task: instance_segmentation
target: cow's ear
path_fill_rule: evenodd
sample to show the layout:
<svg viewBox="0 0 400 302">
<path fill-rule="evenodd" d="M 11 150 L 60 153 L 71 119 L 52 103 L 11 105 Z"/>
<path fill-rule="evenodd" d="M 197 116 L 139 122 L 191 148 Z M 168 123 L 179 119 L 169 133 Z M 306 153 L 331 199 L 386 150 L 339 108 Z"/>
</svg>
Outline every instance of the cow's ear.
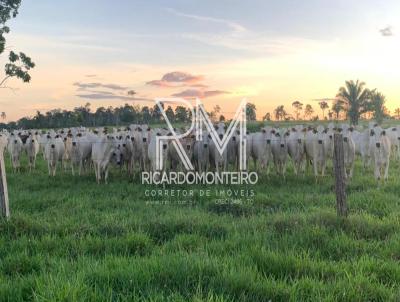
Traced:
<svg viewBox="0 0 400 302">
<path fill-rule="evenodd" d="M 149 127 L 148 126 L 147 131 L 151 131 L 151 128 Z"/>
<path fill-rule="evenodd" d="M 337 130 L 340 134 L 343 130 L 342 128 L 338 128 Z"/>
<path fill-rule="evenodd" d="M 293 127 L 291 130 L 291 131 L 296 132 L 297 132 L 296 128 Z"/>
<path fill-rule="evenodd" d="M 328 129 L 324 129 L 323 133 L 327 134 L 328 133 Z"/>
<path fill-rule="evenodd" d="M 382 136 L 386 136 L 386 131 L 384 129 L 381 133 Z"/>
<path fill-rule="evenodd" d="M 392 128 L 392 131 L 397 131 L 397 128 Z"/>
<path fill-rule="evenodd" d="M 246 131 L 247 136 L 249 133 L 249 131 Z"/>
<path fill-rule="evenodd" d="M 156 136 L 160 136 L 160 133 L 158 132 L 157 131 Z"/>
<path fill-rule="evenodd" d="M 277 133 L 276 132 L 275 129 L 271 130 L 272 135 L 273 134 Z"/>
<path fill-rule="evenodd" d="M 137 131 L 142 132 L 142 128 L 140 126 L 139 128 L 138 126 Z"/>
<path fill-rule="evenodd" d="M 353 132 L 354 130 L 353 126 L 352 128 L 351 126 L 349 129 L 350 132 Z"/>
<path fill-rule="evenodd" d="M 126 127 L 126 131 L 130 131 L 131 130 L 130 127 Z"/>
<path fill-rule="evenodd" d="M 266 130 L 264 129 L 262 129 L 262 133 L 266 133 Z"/>
<path fill-rule="evenodd" d="M 315 129 L 313 129 L 313 133 L 316 134 L 319 132 Z"/>
<path fill-rule="evenodd" d="M 378 127 L 378 123 L 376 123 L 375 122 L 374 127 Z"/>
<path fill-rule="evenodd" d="M 375 135 L 375 131 L 372 129 L 371 128 L 370 135 L 370 136 L 374 136 Z"/>
<path fill-rule="evenodd" d="M 276 133 L 275 135 L 276 137 L 280 137 L 280 133 Z"/>
<path fill-rule="evenodd" d="M 290 132 L 286 132 L 285 135 L 287 137 L 291 136 L 290 135 Z"/>
</svg>

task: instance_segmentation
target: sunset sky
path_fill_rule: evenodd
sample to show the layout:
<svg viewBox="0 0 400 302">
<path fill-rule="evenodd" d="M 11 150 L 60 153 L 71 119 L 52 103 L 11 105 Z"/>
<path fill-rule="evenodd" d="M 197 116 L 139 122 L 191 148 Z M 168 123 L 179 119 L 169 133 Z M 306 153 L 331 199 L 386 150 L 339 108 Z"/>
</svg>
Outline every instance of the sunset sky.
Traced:
<svg viewBox="0 0 400 302">
<path fill-rule="evenodd" d="M 93 110 L 100 106 L 115 106 L 127 103 L 153 106 L 152 99 L 156 97 L 181 96 L 200 96 L 209 109 L 218 103 L 228 117 L 244 96 L 256 104 L 258 119 L 281 103 L 291 112 L 291 102 L 296 100 L 312 104 L 316 110 L 319 104 L 314 99 L 332 98 L 345 80 L 360 79 L 366 82 L 369 88 L 377 88 L 387 96 L 387 106 L 391 111 L 400 106 L 400 2 L 396 0 L 381 1 L 371 0 L 312 0 L 298 1 L 292 0 L 270 1 L 266 0 L 140 1 L 71 0 L 67 1 L 41 0 L 23 0 L 19 15 L 9 23 L 11 30 L 6 44 L 14 50 L 23 51 L 32 57 L 37 66 L 32 73 L 32 83 L 24 84 L 12 79 L 8 84 L 17 90 L 0 89 L 0 111 L 6 111 L 8 121 L 32 115 L 38 110 L 43 112 L 53 108 L 70 109 L 90 101 Z M 134 100 L 126 94 L 130 88 L 138 92 Z M 0 62 L 4 65 L 6 52 Z"/>
</svg>

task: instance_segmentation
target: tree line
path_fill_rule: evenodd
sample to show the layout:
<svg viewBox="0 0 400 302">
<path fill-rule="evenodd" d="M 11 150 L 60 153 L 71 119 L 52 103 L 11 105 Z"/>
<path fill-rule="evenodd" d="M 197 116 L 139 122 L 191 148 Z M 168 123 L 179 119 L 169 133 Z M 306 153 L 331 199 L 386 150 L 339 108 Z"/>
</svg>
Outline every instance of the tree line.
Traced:
<svg viewBox="0 0 400 302">
<path fill-rule="evenodd" d="M 346 81 L 344 86 L 340 88 L 335 98 L 331 100 L 333 105 L 329 106 L 328 100 L 320 100 L 318 104 L 322 112 L 322 120 L 341 120 L 348 119 L 352 125 L 357 125 L 361 118 L 377 120 L 376 121 L 381 124 L 384 118 L 391 118 L 390 112 L 385 105 L 386 101 L 386 97 L 376 89 L 369 89 L 365 87 L 365 83 L 358 80 L 356 81 Z M 292 104 L 293 110 L 293 114 L 289 114 L 283 105 L 278 105 L 273 112 L 273 116 L 277 121 L 288 120 L 320 120 L 319 116 L 315 114 L 313 106 L 309 104 L 304 105 L 301 101 L 294 101 Z M 400 108 L 396 108 L 394 112 L 393 118 L 400 119 Z M 272 120 L 272 113 L 267 113 L 262 120 Z"/>
<path fill-rule="evenodd" d="M 56 128 L 65 128 L 83 126 L 87 127 L 108 126 L 120 126 L 132 124 L 158 124 L 164 121 L 160 108 L 156 105 L 152 107 L 126 104 L 118 107 L 100 107 L 92 112 L 90 103 L 87 103 L 83 106 L 76 107 L 72 110 L 66 110 L 56 109 L 48 111 L 44 113 L 37 111 L 33 117 L 24 117 L 15 122 L 4 123 L 0 123 L 0 128 L 13 129 L 33 129 Z M 165 113 L 169 120 L 174 123 L 182 123 L 191 122 L 191 111 L 183 106 L 178 106 L 174 107 L 170 106 L 166 107 L 162 104 Z M 213 121 L 225 121 L 225 118 L 221 111 L 220 105 L 216 105 L 211 112 L 207 112 Z M 250 103 L 247 107 L 247 118 L 250 120 L 256 120 L 256 109 L 255 105 Z M 0 116 L 4 121 L 6 117 L 5 111 Z"/>
<path fill-rule="evenodd" d="M 90 102 L 70 110 L 55 109 L 42 113 L 38 110 L 33 117 L 24 117 L 15 122 L 5 123 L 6 113 L 1 111 L 0 118 L 4 121 L 0 124 L 0 128 L 13 129 L 20 129 L 65 128 L 83 126 L 87 127 L 110 126 L 119 126 L 142 123 L 149 124 L 158 124 L 163 122 L 163 116 L 158 106 L 143 106 L 126 104 L 116 107 L 100 107 L 92 112 Z M 349 119 L 351 124 L 357 125 L 360 118 L 373 119 L 380 123 L 385 118 L 389 118 L 390 114 L 385 105 L 386 99 L 384 95 L 375 89 L 371 90 L 365 87 L 365 83 L 358 81 L 347 81 L 344 86 L 339 89 L 336 98 L 332 100 L 332 106 L 328 105 L 328 100 L 320 100 L 318 104 L 322 112 L 322 118 L 315 114 L 314 108 L 309 104 L 304 105 L 301 101 L 294 101 L 292 105 L 293 109 L 292 114 L 287 113 L 284 105 L 279 105 L 274 111 L 273 117 L 270 113 L 264 115 L 263 120 L 295 120 L 299 121 L 310 120 L 340 120 Z M 180 106 L 166 108 L 162 105 L 169 120 L 175 123 L 185 123 L 191 121 L 191 112 L 186 107 Z M 217 105 L 208 113 L 213 121 L 225 121 L 225 117 L 221 112 L 221 106 Z M 250 102 L 247 106 L 247 120 L 256 121 L 256 106 Z M 400 107 L 394 111 L 394 118 L 400 119 Z"/>
</svg>

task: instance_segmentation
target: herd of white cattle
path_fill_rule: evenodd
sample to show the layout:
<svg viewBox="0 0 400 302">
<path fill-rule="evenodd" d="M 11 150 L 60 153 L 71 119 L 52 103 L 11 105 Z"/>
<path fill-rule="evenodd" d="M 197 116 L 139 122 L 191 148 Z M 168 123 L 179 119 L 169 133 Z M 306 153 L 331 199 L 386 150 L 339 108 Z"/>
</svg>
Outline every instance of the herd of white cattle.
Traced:
<svg viewBox="0 0 400 302">
<path fill-rule="evenodd" d="M 44 131 L 38 130 L 15 130 L 11 132 L 4 130 L 0 131 L 0 152 L 8 151 L 15 172 L 20 171 L 20 158 L 23 153 L 27 154 L 29 171 L 35 169 L 36 159 L 40 151 L 47 162 L 49 175 L 56 176 L 57 166 L 66 171 L 70 169 L 74 176 L 77 168 L 80 174 L 94 168 L 97 183 L 103 180 L 107 183 L 110 166 L 116 166 L 127 171 L 127 175 L 132 175 L 138 171 L 156 171 L 156 136 L 169 135 L 168 130 L 160 128 L 152 128 L 148 125 L 131 125 L 125 129 L 114 129 L 100 128 L 96 129 L 76 128 Z M 325 175 L 328 162 L 333 159 L 335 133 L 342 133 L 343 137 L 346 178 L 352 178 L 356 157 L 360 156 L 365 169 L 373 165 L 375 178 L 387 181 L 390 161 L 400 160 L 400 126 L 384 129 L 372 121 L 366 128 L 354 127 L 344 124 L 312 127 L 299 125 L 290 128 L 264 127 L 259 131 L 245 134 L 247 161 L 255 163 L 251 168 L 268 173 L 273 165 L 278 175 L 285 177 L 287 163 L 291 161 L 296 175 L 305 174 L 307 166 L 311 164 L 315 178 Z M 195 134 L 181 139 L 182 146 L 198 172 L 238 170 L 239 163 L 239 132 L 235 132 L 229 141 L 226 149 L 220 155 L 210 134 L 203 130 L 202 141 L 195 141 Z M 182 164 L 175 148 L 169 140 L 162 143 L 164 170 L 183 170 Z M 220 138 L 224 137 L 227 128 L 223 122 L 215 125 L 216 132 Z"/>
</svg>

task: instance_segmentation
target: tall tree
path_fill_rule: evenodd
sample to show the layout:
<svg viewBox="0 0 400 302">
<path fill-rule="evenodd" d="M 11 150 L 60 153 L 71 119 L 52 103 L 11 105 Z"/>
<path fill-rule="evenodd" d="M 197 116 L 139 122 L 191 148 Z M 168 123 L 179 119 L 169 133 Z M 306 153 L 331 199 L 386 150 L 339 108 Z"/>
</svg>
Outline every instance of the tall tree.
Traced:
<svg viewBox="0 0 400 302">
<path fill-rule="evenodd" d="M 394 111 L 397 119 L 400 119 L 400 108 L 396 108 L 398 109 L 394 109 L 396 110 Z"/>
<path fill-rule="evenodd" d="M 271 121 L 271 115 L 268 111 L 263 117 L 263 119 L 261 120 L 266 121 Z"/>
<path fill-rule="evenodd" d="M 345 81 L 345 86 L 340 88 L 337 97 L 341 99 L 344 103 L 347 110 L 347 113 L 350 119 L 350 123 L 353 125 L 358 125 L 361 114 L 362 114 L 368 111 L 368 102 L 370 91 L 365 88 L 365 83 L 358 80 L 356 82 L 352 81 Z"/>
<path fill-rule="evenodd" d="M 5 121 L 6 117 L 6 113 L 4 111 L 0 113 L 2 114 L 0 116 L 3 121 Z"/>
<path fill-rule="evenodd" d="M 246 107 L 246 112 L 247 120 L 250 121 L 256 121 L 256 108 L 255 104 L 251 103 L 248 103 Z"/>
<path fill-rule="evenodd" d="M 0 88 L 12 88 L 5 85 L 9 79 L 14 77 L 20 79 L 25 83 L 30 81 L 31 77 L 29 73 L 31 69 L 35 67 L 35 65 L 31 58 L 22 52 L 16 53 L 18 52 L 10 51 L 8 55 L 8 61 L 5 65 L 5 74 L 4 78 L 0 82 Z M 0 0 L 0 55 L 6 50 L 6 40 L 5 35 L 10 32 L 10 28 L 6 24 L 9 20 L 16 17 L 22 0 Z"/>
<path fill-rule="evenodd" d="M 310 104 L 307 104 L 304 110 L 304 115 L 305 119 L 309 118 L 309 120 L 314 112 L 314 110 Z"/>
<path fill-rule="evenodd" d="M 214 122 L 218 121 L 221 110 L 221 107 L 219 105 L 215 105 L 212 111 L 211 110 L 211 114 L 210 117 L 213 122 Z"/>
<path fill-rule="evenodd" d="M 274 111 L 275 117 L 276 120 L 281 121 L 279 120 L 284 120 L 287 115 L 287 113 L 284 108 L 284 105 L 282 105 L 278 106 Z"/>
<path fill-rule="evenodd" d="M 329 107 L 329 106 L 327 102 L 326 101 L 322 101 L 318 103 L 320 104 L 319 105 L 322 111 L 323 115 L 323 119 L 325 119 L 325 110 L 330 108 Z"/>
<path fill-rule="evenodd" d="M 385 116 L 385 113 L 387 110 L 385 106 L 386 99 L 384 95 L 376 90 L 371 91 L 370 100 L 370 110 L 371 110 L 373 114 L 373 118 L 380 124 L 382 123 Z"/>
<path fill-rule="evenodd" d="M 303 105 L 300 101 L 296 101 L 292 103 L 292 107 L 293 107 L 295 112 L 296 120 L 299 120 L 300 118 L 301 111 L 303 110 Z"/>
<path fill-rule="evenodd" d="M 175 117 L 177 122 L 185 122 L 189 120 L 189 115 L 187 110 L 186 107 L 182 106 L 177 106 L 175 109 Z"/>
<path fill-rule="evenodd" d="M 345 111 L 345 105 L 343 101 L 338 99 L 338 100 L 335 101 L 332 106 L 332 110 L 335 114 L 336 115 L 335 118 L 337 120 L 339 120 L 340 114 L 340 113 Z"/>
<path fill-rule="evenodd" d="M 171 106 L 168 106 L 165 112 L 166 115 L 170 122 L 174 122 L 175 120 L 175 115 L 173 110 Z"/>
</svg>

